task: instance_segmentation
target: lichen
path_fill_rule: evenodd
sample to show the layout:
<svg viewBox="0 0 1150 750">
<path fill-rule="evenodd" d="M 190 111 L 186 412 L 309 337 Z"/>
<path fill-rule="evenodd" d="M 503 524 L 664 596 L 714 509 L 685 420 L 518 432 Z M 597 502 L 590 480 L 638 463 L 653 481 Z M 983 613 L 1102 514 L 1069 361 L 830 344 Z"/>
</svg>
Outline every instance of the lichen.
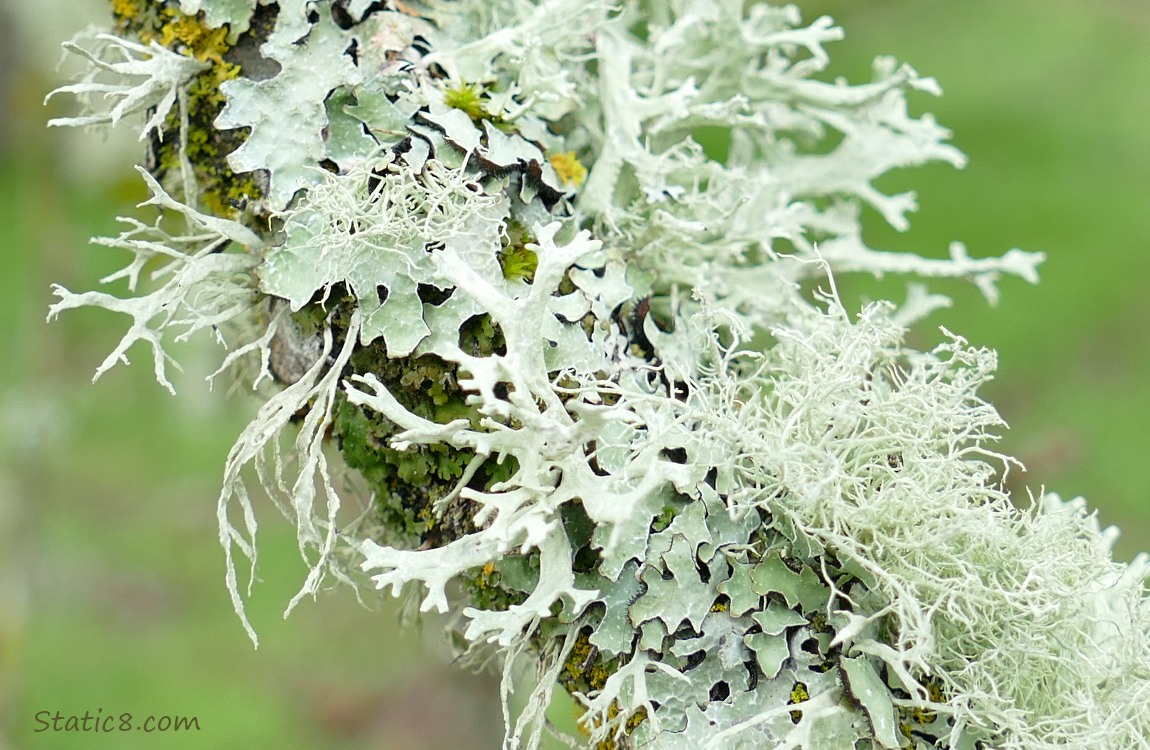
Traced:
<svg viewBox="0 0 1150 750">
<path fill-rule="evenodd" d="M 505 710 L 507 748 L 538 748 L 551 692 L 563 687 L 579 702 L 585 745 L 613 749 L 994 747 L 1035 750 L 1087 745 L 1125 750 L 1150 734 L 1144 699 L 1150 660 L 1143 559 L 1124 567 L 1109 560 L 1109 537 L 1079 505 L 1046 495 L 1029 510 L 1014 506 L 997 479 L 1011 461 L 991 449 L 1003 420 L 977 393 L 994 372 L 994 355 L 948 333 L 932 351 L 914 350 L 906 329 L 946 300 L 914 286 L 906 301 L 846 310 L 834 287 L 840 274 L 968 278 L 993 302 L 1004 274 L 1034 281 L 1041 255 L 1018 252 L 975 260 L 957 243 L 946 260 L 872 250 L 862 242 L 862 206 L 903 230 L 914 197 L 883 194 L 874 183 L 889 170 L 934 161 L 964 163 L 934 119 L 909 115 L 907 94 L 939 90 L 912 69 L 880 58 L 870 84 L 823 83 L 827 43 L 842 35 L 825 17 L 803 27 L 796 8 L 728 0 L 606 3 L 599 0 L 430 0 L 409 6 L 338 0 L 112 2 L 119 36 L 72 46 L 94 69 L 65 93 L 111 95 L 103 110 L 53 124 L 113 123 L 143 113 L 153 142 L 149 201 L 189 228 L 125 219 L 130 228 L 105 244 L 134 253 L 123 272 L 133 290 L 143 270 L 164 262 L 158 289 L 130 299 L 61 289 L 52 313 L 89 304 L 130 315 L 131 327 L 98 375 L 143 340 L 165 385 L 165 333 L 208 331 L 230 347 L 223 368 L 251 355 L 264 402 L 229 454 L 217 509 L 232 601 L 254 641 L 236 569 L 240 555 L 255 559 L 256 514 L 245 477 L 252 473 L 295 526 L 308 575 L 289 608 L 334 577 L 413 595 L 422 611 L 454 612 L 458 641 L 471 657 L 500 653 L 504 707 L 511 705 L 523 658 L 537 667 L 519 717 Z M 366 513 L 346 524 L 331 443 L 371 497 Z M 694 140 L 707 127 L 730 136 L 721 162 Z"/>
<path fill-rule="evenodd" d="M 178 1 L 146 2 L 142 0 L 117 0 L 112 4 L 116 28 L 123 34 L 146 44 L 156 42 L 175 52 L 188 55 L 209 66 L 188 85 L 186 107 L 181 111 L 171 111 L 161 131 L 152 137 L 150 158 L 155 175 L 179 181 L 184 164 L 190 165 L 194 178 L 194 190 L 201 205 L 214 215 L 235 218 L 260 215 L 257 205 L 263 193 L 252 174 L 234 174 L 226 159 L 243 141 L 243 134 L 237 131 L 220 131 L 213 124 L 226 103 L 220 87 L 226 81 L 238 79 L 244 71 L 234 60 L 228 29 L 207 27 L 203 12 L 188 16 L 180 11 Z M 248 35 L 267 33 L 267 26 L 256 24 Z M 243 44 L 258 44 L 258 37 Z M 182 132 L 185 116 L 187 131 Z"/>
<path fill-rule="evenodd" d="M 573 150 L 549 156 L 549 161 L 564 184 L 574 188 L 580 187 L 586 178 L 587 172 L 585 167 L 579 160 Z"/>
</svg>

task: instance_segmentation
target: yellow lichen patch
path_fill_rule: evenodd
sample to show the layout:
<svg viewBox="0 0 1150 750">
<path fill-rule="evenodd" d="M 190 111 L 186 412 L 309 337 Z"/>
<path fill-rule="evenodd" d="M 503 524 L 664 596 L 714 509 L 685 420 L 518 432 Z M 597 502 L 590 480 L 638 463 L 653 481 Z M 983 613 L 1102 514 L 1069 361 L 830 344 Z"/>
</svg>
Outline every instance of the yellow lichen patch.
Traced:
<svg viewBox="0 0 1150 750">
<path fill-rule="evenodd" d="M 569 684 L 585 686 L 591 690 L 601 690 L 612 673 L 610 669 L 598 659 L 598 649 L 590 643 L 588 630 L 580 632 L 564 666 L 564 671 Z"/>
<path fill-rule="evenodd" d="M 641 707 L 630 716 L 624 726 L 624 735 L 628 737 L 647 718 L 646 708 Z M 610 737 L 595 744 L 594 750 L 620 750 L 623 746 L 615 739 Z M 608 721 L 615 719 L 620 711 L 618 702 L 614 701 L 608 708 Z M 589 735 L 593 727 L 589 727 L 580 722 L 579 729 L 585 735 Z M 576 718 L 582 717 L 586 709 L 580 705 L 576 705 Z"/>
<path fill-rule="evenodd" d="M 578 159 L 573 151 L 550 155 L 549 160 L 556 173 L 565 185 L 576 188 L 580 187 L 586 178 L 586 169 Z"/>
<path fill-rule="evenodd" d="M 604 657 L 590 641 L 590 629 L 585 629 L 579 633 L 567 659 L 563 666 L 560 682 L 569 693 L 581 692 L 585 694 L 602 689 L 610 677 L 617 669 L 617 657 L 604 661 Z M 631 734 L 635 728 L 646 719 L 646 710 L 641 708 L 628 718 L 624 726 L 626 735 Z M 612 737 L 595 744 L 595 750 L 618 750 L 628 745 L 622 745 Z M 620 708 L 617 702 L 612 702 L 607 711 L 607 721 L 612 721 L 620 714 Z M 580 729 L 584 734 L 589 734 L 599 725 L 595 722 L 581 722 Z M 585 714 L 585 707 L 576 705 L 577 714 L 581 717 Z"/>
<path fill-rule="evenodd" d="M 172 11 L 162 4 L 145 0 L 112 0 L 112 9 L 117 31 L 128 37 L 134 37 L 144 44 L 148 44 L 156 39 L 156 32 L 166 21 Z"/>
<path fill-rule="evenodd" d="M 187 94 L 189 117 L 186 155 L 192 166 L 203 207 L 215 215 L 234 218 L 240 214 L 249 201 L 259 196 L 260 191 L 252 174 L 235 175 L 226 163 L 227 153 L 238 144 L 238 135 L 233 133 L 222 134 L 214 129 L 212 122 L 224 105 L 224 97 L 219 88 L 223 82 L 239 77 L 240 67 L 221 60 L 196 78 L 189 87 Z M 165 139 L 159 150 L 159 166 L 162 171 L 178 168 L 178 150 L 173 139 Z M 177 132 L 180 126 L 177 113 L 173 112 L 166 127 L 169 132 Z M 226 145 L 220 139 L 228 139 L 230 144 Z"/>
<path fill-rule="evenodd" d="M 820 612 L 815 612 L 808 617 L 811 629 L 818 633 L 829 632 L 832 628 L 826 616 Z"/>
<path fill-rule="evenodd" d="M 224 98 L 219 86 L 224 82 L 238 77 L 240 73 L 239 66 L 221 61 L 197 77 L 188 89 L 189 103 L 192 108 L 198 107 L 210 107 L 217 110 L 223 106 Z"/>
<path fill-rule="evenodd" d="M 921 707 L 915 707 L 910 710 L 910 717 L 920 725 L 931 725 L 937 718 L 937 712 Z M 928 699 L 933 703 L 941 703 L 945 702 L 945 696 L 943 687 L 940 681 L 933 679 L 925 681 Z"/>
<path fill-rule="evenodd" d="M 201 200 L 205 208 L 215 215 L 234 219 L 242 212 L 248 201 L 260 194 L 259 189 L 254 180 L 249 176 L 237 176 L 233 174 L 231 184 L 225 188 L 223 185 L 208 185 L 201 193 Z"/>
<path fill-rule="evenodd" d="M 631 715 L 625 725 L 628 732 L 629 733 L 641 724 L 646 719 L 646 709 L 641 707 L 641 708 Z"/>
<path fill-rule="evenodd" d="M 808 701 L 810 697 L 806 684 L 801 682 L 795 682 L 787 701 L 788 705 L 794 705 Z M 790 716 L 793 723 L 797 723 L 801 720 L 802 714 L 802 710 L 790 711 Z"/>
<path fill-rule="evenodd" d="M 434 529 L 437 521 L 437 517 L 430 506 L 421 507 L 416 515 L 416 519 L 425 526 L 428 531 Z M 484 578 L 490 577 L 491 573 L 485 565 L 483 571 Z"/>
<path fill-rule="evenodd" d="M 126 20 L 137 17 L 142 11 L 140 0 L 112 0 L 112 7 L 113 15 L 118 19 Z"/>
<path fill-rule="evenodd" d="M 224 65 L 223 55 L 229 47 L 227 41 L 228 31 L 226 27 L 211 29 L 204 26 L 198 16 L 181 15 L 161 28 L 159 42 L 166 47 L 179 50 L 181 45 L 197 59 L 203 62 L 208 62 Z"/>
</svg>

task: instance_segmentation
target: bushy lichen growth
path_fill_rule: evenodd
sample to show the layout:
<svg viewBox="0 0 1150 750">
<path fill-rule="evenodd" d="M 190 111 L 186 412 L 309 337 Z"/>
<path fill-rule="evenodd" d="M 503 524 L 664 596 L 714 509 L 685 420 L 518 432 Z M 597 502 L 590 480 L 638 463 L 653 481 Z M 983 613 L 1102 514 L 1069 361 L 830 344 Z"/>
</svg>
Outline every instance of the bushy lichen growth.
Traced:
<svg viewBox="0 0 1150 750">
<path fill-rule="evenodd" d="M 378 588 L 415 594 L 422 610 L 454 611 L 457 643 L 477 661 L 496 649 L 504 660 L 503 699 L 527 692 L 524 711 L 507 719 L 506 748 L 538 748 L 552 689 L 562 686 L 579 702 L 583 745 L 600 749 L 771 748 L 802 750 L 1146 748 L 1150 731 L 1150 607 L 1143 588 L 1146 560 L 1122 567 L 1109 560 L 1110 536 L 1077 504 L 1047 495 L 1020 511 L 999 483 L 1012 461 L 991 450 L 1002 420 L 976 393 L 994 370 L 994 355 L 946 332 L 930 352 L 907 345 L 907 328 L 947 300 L 912 285 L 904 304 L 880 302 L 849 312 L 834 291 L 837 273 L 969 278 L 993 302 L 1002 274 L 1034 280 L 1041 256 L 1013 250 L 1000 258 L 974 259 L 957 243 L 946 260 L 875 251 L 863 243 L 859 211 L 866 206 L 903 230 L 914 196 L 882 194 L 873 182 L 892 168 L 965 160 L 930 116 L 911 117 L 905 96 L 938 85 L 889 59 L 876 60 L 873 82 L 855 86 L 818 80 L 838 31 L 825 17 L 803 27 L 796 8 L 728 0 L 610 3 L 581 0 L 436 0 L 407 4 L 333 0 L 113 2 L 118 33 L 69 47 L 93 62 L 93 74 L 63 93 L 111 95 L 108 109 L 53 124 L 113 123 L 139 113 L 154 144 L 150 201 L 188 227 L 136 223 L 107 244 L 136 254 L 121 278 L 161 264 L 162 287 L 135 300 L 62 290 L 52 312 L 92 304 L 130 315 L 133 324 L 100 373 L 140 340 L 152 347 L 158 379 L 167 384 L 164 331 L 210 331 L 230 346 L 224 368 L 250 355 L 259 362 L 253 384 L 277 382 L 229 455 L 218 510 L 232 598 L 246 627 L 234 552 L 254 558 L 255 514 L 243 476 L 248 465 L 295 526 L 310 573 L 293 604 L 332 577 L 355 583 L 361 568 Z M 366 512 L 347 520 L 326 445 L 334 445 L 371 495 Z M 533 685 L 515 676 L 520 661 L 537 667 Z M 696 142 L 704 131 L 725 141 L 717 150 Z"/>
<path fill-rule="evenodd" d="M 116 30 L 127 37 L 148 44 L 155 42 L 177 53 L 187 55 L 207 65 L 206 70 L 196 76 L 187 88 L 185 106 L 169 113 L 162 130 L 152 135 L 150 150 L 151 169 L 159 177 L 179 175 L 185 163 L 192 170 L 200 204 L 213 215 L 235 218 L 257 214 L 256 205 L 262 193 L 253 175 L 236 175 L 227 164 L 227 156 L 243 142 L 243 133 L 217 130 L 214 123 L 226 103 L 220 88 L 224 82 L 238 78 L 242 73 L 227 26 L 209 28 L 202 12 L 192 15 L 182 13 L 176 0 L 158 3 L 141 0 L 114 0 L 113 9 Z M 272 25 L 266 20 L 256 25 L 237 42 L 247 47 L 259 45 L 270 31 Z"/>
</svg>

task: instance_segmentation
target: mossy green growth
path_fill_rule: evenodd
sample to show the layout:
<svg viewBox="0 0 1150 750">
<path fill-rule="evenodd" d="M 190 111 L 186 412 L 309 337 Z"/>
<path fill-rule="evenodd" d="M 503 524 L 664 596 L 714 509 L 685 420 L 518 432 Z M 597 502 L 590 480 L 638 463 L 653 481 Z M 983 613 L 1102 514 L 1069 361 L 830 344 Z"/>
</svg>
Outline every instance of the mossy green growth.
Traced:
<svg viewBox="0 0 1150 750">
<path fill-rule="evenodd" d="M 488 122 L 501 131 L 507 133 L 516 132 L 517 128 L 514 123 L 497 114 L 490 112 L 485 104 L 485 99 L 489 91 L 483 84 L 463 82 L 443 90 L 443 101 L 446 106 L 462 111 L 476 123 Z"/>
<path fill-rule="evenodd" d="M 663 508 L 659 515 L 654 518 L 652 522 L 652 530 L 656 532 L 660 532 L 666 529 L 678 515 L 680 508 L 674 505 L 666 504 Z"/>
<path fill-rule="evenodd" d="M 525 601 L 538 582 L 539 572 L 539 555 L 537 550 L 525 555 L 513 554 L 474 569 L 472 574 L 461 579 L 461 585 L 471 606 L 492 611 L 505 611 Z"/>
<path fill-rule="evenodd" d="M 395 431 L 391 423 L 353 404 L 341 395 L 333 410 L 333 431 L 347 464 L 361 473 L 374 492 L 378 519 L 387 536 L 383 541 L 396 546 L 414 548 L 438 541 L 443 544 L 474 529 L 466 527 L 445 528 L 434 511 L 435 505 L 450 493 L 470 459 L 470 455 L 441 446 L 422 446 L 403 451 L 389 447 L 388 441 Z"/>
<path fill-rule="evenodd" d="M 352 403 L 340 394 L 333 409 L 332 433 L 348 465 L 361 473 L 374 492 L 377 514 L 387 543 L 407 548 L 442 546 L 477 530 L 472 519 L 478 509 L 473 502 L 457 496 L 438 508 L 457 485 L 475 454 L 441 444 L 412 446 L 400 451 L 389 444 L 398 428 L 383 416 Z M 354 351 L 346 375 L 373 373 L 408 411 L 440 424 L 463 418 L 478 423 L 478 413 L 466 403 L 466 395 L 459 386 L 457 366 L 434 355 L 390 358 L 382 339 Z M 460 346 L 472 356 L 489 356 L 503 349 L 502 334 L 488 316 L 477 316 L 460 326 Z M 482 465 L 468 484 L 481 491 L 509 478 L 518 468 L 513 459 L 496 463 L 493 458 Z M 335 308 L 329 317 L 338 341 L 344 337 L 355 300 L 347 294 L 334 296 L 327 303 Z M 304 326 L 329 316 L 319 304 L 312 304 L 297 316 Z M 435 295 L 428 290 L 429 301 Z"/>
<path fill-rule="evenodd" d="M 506 234 L 498 258 L 505 279 L 520 279 L 532 283 L 538 264 L 538 257 L 535 252 L 526 246 L 536 240 L 521 222 L 510 218 L 507 225 Z"/>
<path fill-rule="evenodd" d="M 483 88 L 476 84 L 461 83 L 444 91 L 444 102 L 447 106 L 462 111 L 475 121 L 490 119 L 490 115 L 483 106 L 482 101 Z"/>
<path fill-rule="evenodd" d="M 398 429 L 389 419 L 354 404 L 341 394 L 333 409 L 332 433 L 347 464 L 360 472 L 374 492 L 376 519 L 382 531 L 380 542 L 407 549 L 442 546 L 477 530 L 474 525 L 475 503 L 457 496 L 447 503 L 442 502 L 455 488 L 475 454 L 440 444 L 397 450 L 388 443 Z M 390 358 L 381 340 L 355 350 L 349 362 L 348 375 L 374 373 L 404 407 L 423 418 L 441 423 L 461 418 L 479 421 L 458 383 L 458 366 L 432 355 Z M 461 590 L 471 605 L 487 610 L 505 610 L 524 601 L 534 588 L 539 572 L 538 552 L 510 556 L 476 570 L 460 580 Z M 503 350 L 503 336 L 488 316 L 478 316 L 464 323 L 460 330 L 460 347 L 473 356 L 489 356 Z M 355 303 L 350 295 L 335 293 L 332 314 L 316 303 L 305 308 L 295 316 L 302 329 L 318 328 L 329 318 L 338 340 L 346 334 L 349 317 Z M 489 459 L 468 483 L 475 489 L 486 490 L 509 478 L 519 468 L 513 458 L 499 463 Z M 439 294 L 428 290 L 423 294 L 431 304 Z"/>
</svg>

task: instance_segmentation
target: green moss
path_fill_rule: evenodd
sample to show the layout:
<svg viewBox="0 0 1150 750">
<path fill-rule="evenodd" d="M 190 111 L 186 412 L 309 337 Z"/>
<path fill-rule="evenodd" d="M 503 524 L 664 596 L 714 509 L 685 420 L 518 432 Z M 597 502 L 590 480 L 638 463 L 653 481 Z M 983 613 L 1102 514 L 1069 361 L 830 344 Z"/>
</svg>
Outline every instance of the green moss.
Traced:
<svg viewBox="0 0 1150 750">
<path fill-rule="evenodd" d="M 441 444 L 412 446 L 400 451 L 389 445 L 398 428 L 382 415 L 351 403 L 341 393 L 333 408 L 332 434 L 349 466 L 361 472 L 374 493 L 377 515 L 387 544 L 408 548 L 443 546 L 477 530 L 472 519 L 478 509 L 473 502 L 458 496 L 443 504 L 458 484 L 475 453 Z M 434 355 L 390 357 L 381 339 L 353 351 L 345 376 L 371 374 L 378 378 L 402 406 L 418 416 L 441 424 L 464 418 L 478 424 L 479 415 L 466 402 L 466 395 L 459 386 L 457 366 Z M 356 301 L 347 291 L 331 290 L 326 308 L 315 301 L 293 316 L 304 333 L 319 329 L 330 318 L 337 347 L 342 345 Z M 477 316 L 460 326 L 460 348 L 474 356 L 488 356 L 503 351 L 503 336 L 488 316 Z M 468 483 L 473 489 L 484 490 L 508 478 L 519 468 L 512 458 L 499 464 L 493 459 L 484 463 Z M 435 292 L 423 292 L 431 303 Z"/>
<path fill-rule="evenodd" d="M 668 504 L 663 507 L 660 514 L 653 519 L 651 528 L 655 532 L 660 532 L 666 529 L 673 521 L 678 514 L 680 509 L 674 505 Z"/>
<path fill-rule="evenodd" d="M 509 219 L 506 236 L 498 255 L 498 259 L 505 278 L 509 279 L 521 279 L 532 283 L 538 264 L 538 258 L 535 252 L 527 248 L 528 244 L 535 242 L 535 238 L 530 234 L 522 223 L 514 219 Z"/>
<path fill-rule="evenodd" d="M 482 101 L 483 88 L 479 85 L 463 83 L 444 91 L 444 103 L 448 106 L 462 111 L 474 120 L 478 121 L 491 118 L 483 106 Z"/>
<path fill-rule="evenodd" d="M 471 418 L 478 417 L 468 405 L 458 383 L 458 366 L 433 355 L 396 358 L 389 357 L 382 341 L 378 340 L 354 352 L 351 359 L 351 369 L 358 374 L 372 373 L 382 381 L 401 404 L 411 412 L 426 419 L 443 423 L 459 418 Z M 489 316 L 475 316 L 460 327 L 460 347 L 464 352 L 477 357 L 489 356 L 503 349 L 502 334 L 492 322 Z"/>
<path fill-rule="evenodd" d="M 445 529 L 434 512 L 433 507 L 448 494 L 461 476 L 470 456 L 442 445 L 424 446 L 400 452 L 386 444 L 395 430 L 388 421 L 353 404 L 341 395 L 334 408 L 333 432 L 347 464 L 361 473 L 374 490 L 378 519 L 389 535 L 385 541 L 398 546 L 419 547 L 449 530 L 451 536 L 473 530 L 469 528 Z"/>
<path fill-rule="evenodd" d="M 504 611 L 525 601 L 537 583 L 539 560 L 537 550 L 527 555 L 510 555 L 502 559 L 473 570 L 471 574 L 461 579 L 461 585 L 467 595 L 468 601 L 472 606 L 489 611 Z"/>
<path fill-rule="evenodd" d="M 478 508 L 473 502 L 457 496 L 443 503 L 460 481 L 475 454 L 440 444 L 396 450 L 388 443 L 399 428 L 379 413 L 355 405 L 340 393 L 333 408 L 332 436 L 349 466 L 359 471 L 373 491 L 376 520 L 382 530 L 379 541 L 404 549 L 440 547 L 476 531 L 473 519 Z M 458 366 L 433 355 L 390 358 L 382 341 L 376 341 L 353 352 L 345 375 L 373 373 L 405 409 L 438 424 L 461 418 L 478 422 L 478 414 L 466 402 L 466 394 L 460 389 Z M 510 555 L 475 570 L 460 579 L 460 588 L 470 605 L 489 611 L 503 611 L 526 600 L 539 579 L 538 551 L 525 555 Z M 316 332 L 330 320 L 338 347 L 346 335 L 355 299 L 344 290 L 331 290 L 326 310 L 318 302 L 307 306 L 293 317 L 304 333 Z M 460 326 L 460 348 L 474 356 L 489 356 L 504 351 L 502 334 L 488 316 L 477 316 Z M 508 479 L 519 467 L 512 458 L 502 462 L 486 461 L 468 485 L 482 491 Z M 569 519 L 569 532 L 589 542 L 591 530 L 589 520 Z M 434 304 L 437 294 L 426 290 L 425 301 Z"/>
<path fill-rule="evenodd" d="M 444 89 L 444 104 L 467 114 L 475 123 L 488 122 L 497 129 L 505 133 L 513 133 L 518 131 L 514 122 L 509 121 L 498 115 L 493 114 L 486 108 L 485 99 L 489 101 L 488 90 L 484 85 L 472 83 L 459 83 L 451 87 Z"/>
</svg>

